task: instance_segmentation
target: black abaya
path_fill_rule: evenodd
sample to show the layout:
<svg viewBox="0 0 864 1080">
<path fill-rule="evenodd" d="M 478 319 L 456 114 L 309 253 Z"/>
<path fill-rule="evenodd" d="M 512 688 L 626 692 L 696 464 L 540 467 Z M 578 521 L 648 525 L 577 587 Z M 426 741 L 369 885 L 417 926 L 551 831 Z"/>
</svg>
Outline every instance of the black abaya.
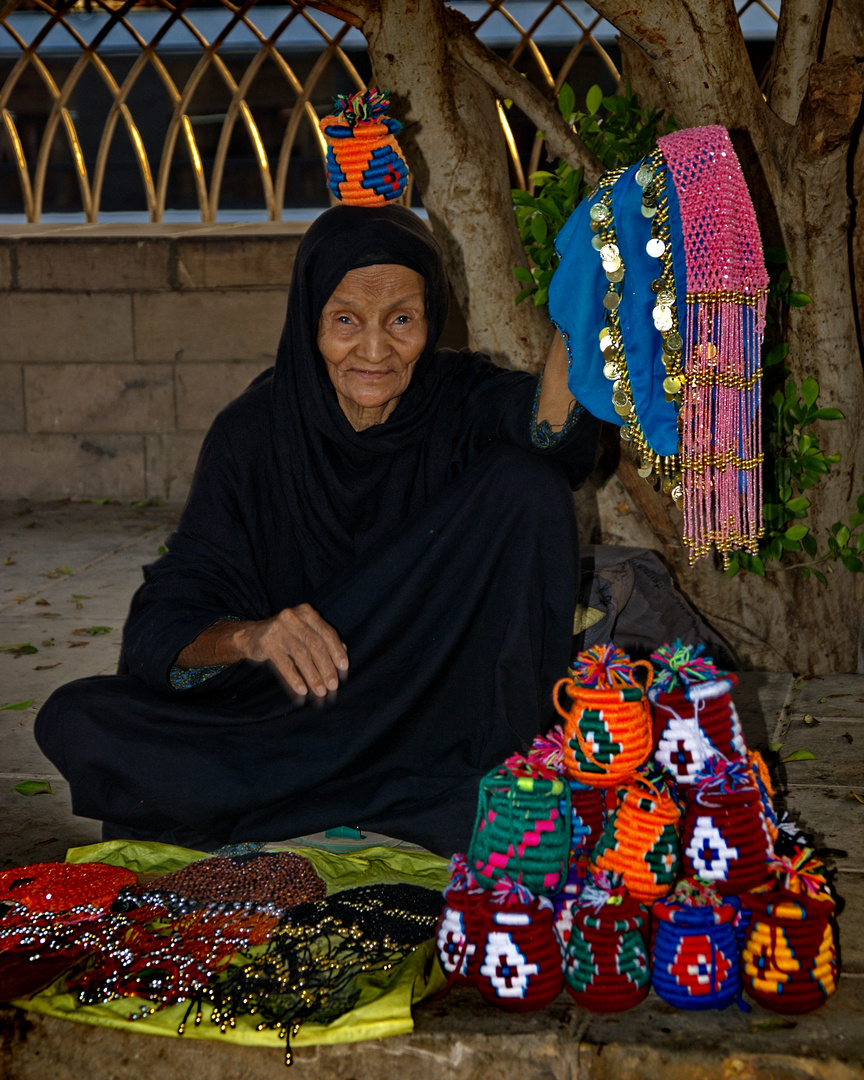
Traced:
<svg viewBox="0 0 864 1080">
<path fill-rule="evenodd" d="M 581 411 L 542 453 L 531 440 L 535 378 L 498 369 L 476 354 L 425 351 L 395 411 L 384 424 L 356 433 L 344 418 L 313 341 L 322 306 L 348 269 L 376 262 L 409 265 L 425 276 L 431 342 L 446 317 L 446 286 L 437 249 L 424 225 L 399 206 L 379 211 L 341 207 L 320 217 L 301 244 L 276 366 L 219 416 L 205 442 L 190 497 L 167 554 L 147 569 L 124 630 L 123 675 L 80 680 L 57 690 L 40 712 L 35 733 L 41 747 L 70 781 L 75 813 L 107 820 L 130 834 L 192 844 L 285 838 L 346 823 L 393 834 L 448 854 L 466 843 L 473 820 L 479 777 L 551 723 L 550 687 L 568 663 L 577 580 L 575 525 L 565 473 L 578 480 L 592 467 L 598 424 Z M 171 670 L 179 651 L 222 618 L 260 619 L 307 601 L 336 629 L 348 646 L 351 670 L 338 692 L 319 703 L 294 704 L 268 669 L 240 663 L 187 690 L 172 689 Z"/>
</svg>

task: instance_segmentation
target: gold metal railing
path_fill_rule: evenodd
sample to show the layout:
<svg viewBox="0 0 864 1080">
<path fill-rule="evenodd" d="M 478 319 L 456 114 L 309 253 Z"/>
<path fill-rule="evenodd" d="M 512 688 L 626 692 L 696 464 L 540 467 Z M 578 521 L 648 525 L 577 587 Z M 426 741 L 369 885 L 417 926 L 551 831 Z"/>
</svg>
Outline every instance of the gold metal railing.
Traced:
<svg viewBox="0 0 864 1080">
<path fill-rule="evenodd" d="M 29 223 L 41 220 L 52 176 L 58 168 L 57 136 L 65 136 L 85 220 L 99 221 L 112 147 L 119 127 L 128 135 L 142 186 L 149 220 L 157 223 L 165 218 L 172 167 L 176 167 L 179 144 L 184 148 L 193 179 L 198 212 L 203 222 L 215 222 L 220 206 L 230 147 L 238 129 L 245 132 L 257 170 L 268 220 L 280 221 L 286 204 L 289 168 L 302 133 L 320 161 L 322 193 L 326 147 L 317 122 L 328 106 L 315 98 L 326 78 L 338 77 L 352 88 L 363 89 L 364 81 L 343 45 L 351 27 L 320 16 L 301 0 L 280 0 L 285 14 L 266 32 L 256 23 L 255 0 L 236 5 L 227 0 L 213 0 L 213 6 L 223 11 L 227 19 L 210 41 L 201 28 L 203 7 L 191 6 L 190 1 L 148 0 L 165 15 L 148 41 L 135 21 L 136 0 L 90 0 L 86 10 L 103 15 L 104 21 L 90 41 L 83 37 L 75 18 L 84 6 L 81 0 L 56 0 L 56 8 L 44 0 L 0 0 L 0 45 L 12 42 L 18 54 L 0 81 L 0 164 L 5 154 L 17 174 L 21 210 Z M 562 0 L 538 4 L 531 24 L 522 26 L 506 7 L 506 0 L 488 0 L 488 8 L 476 23 L 478 31 L 494 17 L 503 17 L 519 37 L 507 60 L 515 66 L 528 54 L 541 89 L 554 98 L 587 47 L 594 52 L 615 85 L 620 85 L 620 72 L 594 32 L 601 17 L 585 22 Z M 266 61 L 275 64 L 291 101 L 280 143 L 268 146 L 248 99 Z M 160 152 L 149 151 L 129 101 L 147 69 L 155 72 L 171 106 Z M 229 98 L 207 172 L 192 107 L 204 81 L 215 74 Z M 76 91 L 94 71 L 111 101 L 89 168 L 83 145 L 82 120 L 73 108 Z M 555 74 L 535 38 L 551 14 L 564 14 L 573 27 L 572 44 Z M 20 113 L 25 79 L 34 75 L 51 102 L 41 133 L 31 123 L 27 140 L 22 139 Z M 182 27 L 188 34 L 194 63 L 184 78 L 160 50 L 170 32 Z M 539 139 L 521 156 L 503 108 L 501 114 L 518 184 L 538 168 L 542 145 Z M 300 31 L 321 43 L 319 52 L 302 79 L 285 54 L 294 55 L 291 43 Z M 120 77 L 100 50 L 119 29 L 129 36 L 123 50 L 135 58 Z M 232 33 L 239 28 L 251 37 L 242 72 L 233 72 L 223 53 Z M 12 16 L 25 10 L 43 14 L 44 20 L 29 43 Z M 75 54 L 61 63 L 47 39 L 62 32 L 65 53 Z M 777 18 L 764 0 L 745 0 L 742 12 L 755 3 Z"/>
</svg>

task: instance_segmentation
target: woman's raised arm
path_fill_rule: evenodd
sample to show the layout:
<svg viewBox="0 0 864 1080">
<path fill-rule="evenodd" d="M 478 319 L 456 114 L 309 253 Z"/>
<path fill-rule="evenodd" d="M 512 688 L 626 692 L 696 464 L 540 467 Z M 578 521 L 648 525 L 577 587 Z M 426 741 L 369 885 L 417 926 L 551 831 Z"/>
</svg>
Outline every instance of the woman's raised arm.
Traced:
<svg viewBox="0 0 864 1080">
<path fill-rule="evenodd" d="M 553 432 L 561 430 L 576 402 L 575 398 L 568 388 L 568 379 L 569 367 L 566 347 L 560 333 L 556 331 L 550 347 L 543 373 L 541 390 L 537 411 L 537 424 L 546 421 Z"/>
</svg>

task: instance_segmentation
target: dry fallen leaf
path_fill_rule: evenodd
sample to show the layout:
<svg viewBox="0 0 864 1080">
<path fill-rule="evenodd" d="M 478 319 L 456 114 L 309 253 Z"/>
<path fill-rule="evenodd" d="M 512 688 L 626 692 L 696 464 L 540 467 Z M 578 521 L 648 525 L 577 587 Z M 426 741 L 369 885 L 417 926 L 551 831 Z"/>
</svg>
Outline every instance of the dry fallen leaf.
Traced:
<svg viewBox="0 0 864 1080">
<path fill-rule="evenodd" d="M 615 509 L 616 513 L 620 516 L 625 516 L 630 514 L 631 512 L 630 506 L 623 500 L 616 505 Z"/>
<path fill-rule="evenodd" d="M 35 604 L 41 606 L 50 606 L 50 602 L 43 598 L 41 598 L 34 601 Z"/>
<path fill-rule="evenodd" d="M 808 727 L 819 726 L 820 722 L 811 714 L 805 714 L 803 717 L 803 721 Z"/>
<path fill-rule="evenodd" d="M 44 670 L 49 670 L 61 665 L 61 661 L 56 663 L 47 665 L 38 665 L 33 668 L 37 671 Z"/>
<path fill-rule="evenodd" d="M 69 642 L 68 645 L 69 648 L 80 647 L 84 647 L 90 644 L 86 641 L 78 641 L 76 642 Z"/>
<path fill-rule="evenodd" d="M 849 732 L 845 732 L 842 737 L 850 744 L 854 741 L 853 736 Z"/>
<path fill-rule="evenodd" d="M 848 793 L 849 797 L 853 798 L 859 802 L 859 803 L 864 804 L 864 795 L 862 795 L 850 790 Z"/>
<path fill-rule="evenodd" d="M 16 565 L 16 561 L 11 558 L 12 557 L 8 557 L 4 559 L 3 564 L 7 566 Z"/>
<path fill-rule="evenodd" d="M 827 702 L 827 697 L 822 696 L 824 697 L 819 698 L 818 701 L 819 704 L 823 704 Z"/>
</svg>

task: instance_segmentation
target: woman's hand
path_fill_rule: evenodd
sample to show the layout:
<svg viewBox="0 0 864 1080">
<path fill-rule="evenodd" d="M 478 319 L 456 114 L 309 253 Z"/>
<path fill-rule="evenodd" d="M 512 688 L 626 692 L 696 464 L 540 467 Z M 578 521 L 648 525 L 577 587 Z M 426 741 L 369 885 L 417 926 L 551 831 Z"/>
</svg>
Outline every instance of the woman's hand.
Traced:
<svg viewBox="0 0 864 1080">
<path fill-rule="evenodd" d="M 176 666 L 187 669 L 215 665 L 229 665 L 245 660 L 255 663 L 269 663 L 287 690 L 301 696 L 311 692 L 319 698 L 336 690 L 349 665 L 346 649 L 335 630 L 307 603 L 288 608 L 265 620 L 220 622 L 203 631 L 194 641 L 180 652 L 175 662 Z"/>
<path fill-rule="evenodd" d="M 268 620 L 235 624 L 234 641 L 243 658 L 256 663 L 269 663 L 286 686 L 300 696 L 310 691 L 321 698 L 338 687 L 340 673 L 348 670 L 347 652 L 336 631 L 307 603 L 293 608 L 286 608 Z"/>
</svg>

